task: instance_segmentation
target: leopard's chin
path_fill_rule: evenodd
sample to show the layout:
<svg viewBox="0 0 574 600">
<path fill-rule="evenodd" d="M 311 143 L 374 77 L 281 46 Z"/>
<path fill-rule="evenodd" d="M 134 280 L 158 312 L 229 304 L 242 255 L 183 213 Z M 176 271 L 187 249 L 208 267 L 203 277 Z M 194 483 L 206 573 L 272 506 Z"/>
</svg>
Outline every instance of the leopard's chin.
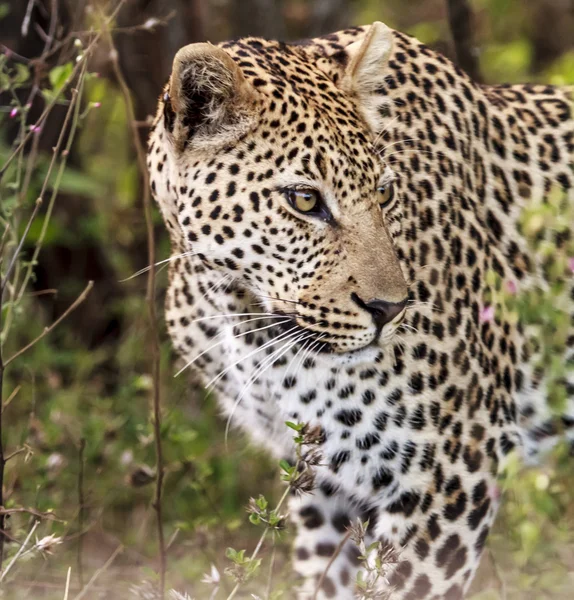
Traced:
<svg viewBox="0 0 574 600">
<path fill-rule="evenodd" d="M 393 327 L 390 331 L 384 332 L 380 332 L 370 343 L 355 349 L 344 351 L 338 351 L 332 347 L 327 350 L 316 354 L 316 359 L 326 365 L 339 367 L 342 366 L 355 366 L 363 364 L 380 364 L 384 359 L 386 354 L 393 352 L 394 343 L 396 340 L 397 327 Z"/>
</svg>

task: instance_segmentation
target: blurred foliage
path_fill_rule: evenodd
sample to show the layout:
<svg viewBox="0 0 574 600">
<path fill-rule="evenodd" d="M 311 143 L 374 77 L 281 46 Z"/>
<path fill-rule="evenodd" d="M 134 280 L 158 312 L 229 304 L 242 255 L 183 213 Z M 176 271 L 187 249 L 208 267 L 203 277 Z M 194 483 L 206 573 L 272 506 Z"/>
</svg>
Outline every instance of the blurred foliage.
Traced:
<svg viewBox="0 0 574 600">
<path fill-rule="evenodd" d="M 112 78 L 92 73 L 85 81 L 81 118 L 72 157 L 57 185 L 57 200 L 49 223 L 40 218 L 31 227 L 21 268 L 24 272 L 46 224 L 42 248 L 31 281 L 17 305 L 3 305 L 4 356 L 10 356 L 53 322 L 59 296 L 74 298 L 89 278 L 79 269 L 88 246 L 95 246 L 109 268 L 108 278 L 115 285 L 96 308 L 101 319 L 122 322 L 116 334 L 95 345 L 85 341 L 92 326 L 88 316 L 66 321 L 9 367 L 4 383 L 6 451 L 25 450 L 9 462 L 5 482 L 7 508 L 24 506 L 55 514 L 59 521 L 42 520 L 37 536 L 62 535 L 65 540 L 46 561 L 33 554 L 20 563 L 4 593 L 5 598 L 61 598 L 67 567 L 72 566 L 73 582 L 77 581 L 79 447 L 85 439 L 84 492 L 86 496 L 82 556 L 85 571 L 90 575 L 122 544 L 127 548 L 100 580 L 101 589 L 113 581 L 106 598 L 126 598 L 129 585 L 155 579 L 156 549 L 152 503 L 155 454 L 148 406 L 151 381 L 146 345 L 145 276 L 125 280 L 146 264 L 145 225 L 140 202 L 140 184 L 123 98 Z M 169 544 L 169 584 L 200 598 L 208 597 L 215 584 L 221 589 L 218 598 L 226 598 L 233 584 L 225 569 L 260 567 L 246 558 L 260 537 L 261 512 L 282 495 L 277 466 L 234 431 L 226 442 L 216 402 L 185 376 L 174 378 L 175 359 L 163 328 L 161 393 L 165 403 L 162 430 L 167 468 L 164 515 Z M 528 469 L 511 461 L 501 484 L 505 491 L 503 507 L 475 585 L 473 600 L 571 599 L 574 582 L 574 478 L 571 460 L 560 447 L 546 465 Z M 574 51 L 570 44 L 543 67 L 532 33 L 537 27 L 535 6 L 544 11 L 544 0 L 474 0 L 482 72 L 489 83 L 528 81 L 574 83 Z M 355 24 L 382 20 L 445 52 L 449 50 L 450 39 L 443 0 L 354 0 Z M 0 218 L 21 233 L 50 166 L 51 152 L 46 147 L 37 153 L 24 197 L 20 194 L 27 164 L 15 162 L 1 183 Z M 5 55 L 0 55 L 0 83 L 6 102 L 1 108 L 0 165 L 8 158 L 18 127 L 31 122 L 21 92 L 30 85 L 30 69 Z M 553 325 L 543 337 L 553 347 L 561 327 L 553 293 L 530 298 L 518 295 L 501 300 L 507 308 L 523 316 L 534 309 L 534 324 Z M 260 579 L 266 580 L 271 554 L 277 581 L 288 582 L 289 531 L 274 532 L 276 554 L 272 554 L 270 537 L 264 545 Z M 75 63 L 68 60 L 49 69 L 41 83 L 44 99 L 54 100 Z M 55 291 L 42 290 L 41 271 L 62 248 L 69 250 Z M 525 214 L 525 228 L 542 218 L 546 228 L 556 229 L 556 207 L 532 205 Z M 24 513 L 10 517 L 8 535 L 22 541 L 33 519 Z M 292 0 L 285 3 L 292 18 L 307 19 L 309 2 Z M 169 242 L 157 214 L 158 260 L 169 256 Z M 559 270 L 574 252 L 564 246 L 553 265 Z M 166 282 L 165 269 L 159 271 L 158 302 L 162 303 Z M 258 516 L 246 514 L 250 497 L 257 498 Z M 9 15 L 9 4 L 0 2 L 0 19 Z M 17 544 L 7 544 L 10 557 L 17 551 Z M 49 179 L 50 192 L 56 185 L 55 172 Z M 554 258 L 557 249 L 540 248 Z"/>
</svg>

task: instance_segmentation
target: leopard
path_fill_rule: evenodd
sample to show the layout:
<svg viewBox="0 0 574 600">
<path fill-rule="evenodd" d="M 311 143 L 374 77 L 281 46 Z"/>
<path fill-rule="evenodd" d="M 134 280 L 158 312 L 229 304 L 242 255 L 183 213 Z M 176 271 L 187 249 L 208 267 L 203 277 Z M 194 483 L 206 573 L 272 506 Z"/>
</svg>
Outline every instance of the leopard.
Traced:
<svg viewBox="0 0 574 600">
<path fill-rule="evenodd" d="M 497 476 L 512 453 L 537 461 L 557 438 L 574 439 L 574 379 L 567 380 L 567 401 L 558 426 L 547 401 L 545 381 L 524 325 L 489 305 L 489 272 L 521 290 L 544 283 L 545 275 L 520 225 L 521 214 L 533 198 L 543 202 L 555 187 L 572 200 L 574 184 L 572 88 L 542 84 L 484 85 L 473 81 L 455 63 L 414 38 L 377 22 L 313 39 L 289 43 L 250 37 L 218 44 L 194 43 L 179 50 L 159 102 L 148 145 L 149 181 L 171 241 L 170 274 L 165 306 L 167 327 L 183 369 L 193 370 L 207 390 L 214 390 L 229 427 L 237 427 L 271 455 L 308 474 L 306 489 L 291 489 L 288 514 L 295 525 L 293 594 L 302 599 L 353 598 L 372 572 L 364 566 L 390 556 L 371 584 L 371 597 L 405 600 L 461 600 L 468 592 L 500 504 Z M 569 280 L 569 337 L 564 362 L 574 363 L 574 281 Z M 291 427 L 295 426 L 311 446 L 303 450 Z"/>
</svg>

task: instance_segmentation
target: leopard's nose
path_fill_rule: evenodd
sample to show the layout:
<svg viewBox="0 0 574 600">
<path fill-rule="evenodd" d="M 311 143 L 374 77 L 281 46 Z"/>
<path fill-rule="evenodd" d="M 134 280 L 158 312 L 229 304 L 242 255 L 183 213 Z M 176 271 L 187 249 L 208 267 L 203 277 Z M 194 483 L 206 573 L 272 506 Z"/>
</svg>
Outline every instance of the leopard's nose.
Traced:
<svg viewBox="0 0 574 600">
<path fill-rule="evenodd" d="M 382 329 L 384 325 L 392 321 L 404 311 L 407 305 L 408 300 L 406 297 L 403 301 L 397 302 L 390 302 L 379 299 L 374 299 L 367 301 L 363 301 L 357 294 L 353 293 L 352 298 L 360 307 L 369 312 L 372 316 L 377 328 Z"/>
</svg>

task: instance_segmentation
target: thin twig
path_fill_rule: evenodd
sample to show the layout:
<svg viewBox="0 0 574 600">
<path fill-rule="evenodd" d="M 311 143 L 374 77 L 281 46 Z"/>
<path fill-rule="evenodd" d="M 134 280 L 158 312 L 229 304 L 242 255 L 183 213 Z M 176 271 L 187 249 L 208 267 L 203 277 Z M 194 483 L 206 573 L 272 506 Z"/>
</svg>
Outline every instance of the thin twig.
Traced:
<svg viewBox="0 0 574 600">
<path fill-rule="evenodd" d="M 77 559 L 78 579 L 80 587 L 80 591 L 84 587 L 83 570 L 83 536 L 85 509 L 84 484 L 84 454 L 86 443 L 85 438 L 81 438 L 78 456 L 78 513 L 78 529 L 79 533 L 77 543 Z"/>
<path fill-rule="evenodd" d="M 3 387 L 5 367 L 3 359 L 3 347 L 1 337 L 0 339 L 0 505 L 4 505 L 4 494 L 3 490 L 4 484 L 5 462 L 3 436 L 3 415 L 4 411 L 3 396 Z M 0 572 L 2 571 L 4 554 L 4 542 L 6 538 L 5 529 L 5 515 L 0 514 Z M 2 316 L 3 312 L 2 307 L 2 300 L 3 296 L 0 292 L 0 332 L 2 331 L 3 323 Z"/>
<path fill-rule="evenodd" d="M 64 598 L 63 600 L 68 600 L 70 587 L 71 573 L 71 567 L 69 567 L 67 573 L 66 584 Z"/>
<path fill-rule="evenodd" d="M 84 67 L 80 73 L 77 89 L 72 90 L 72 98 L 57 142 L 54 148 L 48 171 L 45 177 L 39 197 L 43 200 L 56 159 L 60 153 L 68 123 L 72 119 L 70 130 L 59 168 L 50 198 L 40 233 L 35 245 L 33 254 L 30 261 L 19 292 L 17 296 L 16 302 L 20 302 L 29 282 L 46 234 L 67 162 L 78 125 L 80 117 L 81 99 L 83 91 L 87 66 L 84 62 Z"/>
<path fill-rule="evenodd" d="M 35 5 L 35 0 L 29 0 L 26 11 L 24 20 L 23 20 L 21 28 L 21 35 L 24 39 L 28 34 L 29 26 L 34 5 Z"/>
<path fill-rule="evenodd" d="M 352 534 L 352 529 L 349 529 L 344 537 L 342 538 L 321 575 L 317 583 L 314 594 L 311 600 L 317 600 L 317 598 L 322 586 L 328 571 L 336 559 L 340 554 L 345 544 L 350 538 Z"/>
<path fill-rule="evenodd" d="M 155 266 L 155 244 L 151 198 L 145 151 L 141 141 L 140 134 L 136 123 L 135 114 L 130 91 L 120 66 L 117 52 L 110 31 L 106 30 L 110 51 L 112 67 L 123 95 L 129 124 L 131 129 L 139 167 L 143 182 L 143 201 L 146 225 L 148 249 L 148 263 L 151 267 L 148 272 L 146 296 L 148 311 L 149 331 L 153 385 L 152 397 L 153 415 L 153 424 L 156 458 L 156 483 L 154 500 L 152 505 L 156 513 L 158 542 L 159 548 L 159 594 L 161 600 L 165 599 L 166 553 L 166 547 L 163 526 L 163 509 L 162 502 L 164 471 L 164 465 L 161 435 L 160 357 L 160 347 L 155 298 L 156 277 Z"/>
<path fill-rule="evenodd" d="M 4 516 L 8 515 L 17 514 L 27 514 L 35 517 L 41 519 L 53 521 L 65 522 L 55 516 L 53 513 L 48 512 L 44 512 L 38 511 L 34 509 L 21 507 L 6 509 L 0 506 L 0 515 Z"/>
<path fill-rule="evenodd" d="M 276 555 L 276 547 L 277 546 L 273 545 L 272 550 L 268 573 L 268 577 L 266 589 L 265 600 L 270 600 L 271 597 L 273 573 Z"/>
<path fill-rule="evenodd" d="M 3 413 L 5 408 L 9 406 L 12 400 L 13 400 L 20 390 L 22 386 L 18 385 L 12 392 L 5 402 L 4 401 L 3 405 L 1 409 Z"/>
<path fill-rule="evenodd" d="M 2 297 L 6 286 L 9 280 L 12 271 L 17 261 L 19 255 L 26 239 L 32 224 L 37 214 L 42 203 L 42 198 L 38 196 L 33 210 L 30 216 L 24 231 L 7 269 L 4 277 L 0 283 L 0 297 Z"/>
<path fill-rule="evenodd" d="M 264 541 L 267 534 L 271 528 L 271 525 L 267 525 L 264 530 L 254 550 L 249 559 L 252 562 L 257 556 L 262 546 Z M 286 499 L 291 491 L 292 485 L 288 485 L 285 490 L 285 491 L 273 511 L 277 514 Z M 232 600 L 235 596 L 239 590 L 241 583 L 238 581 L 227 598 L 227 600 Z M 295 467 L 295 472 L 297 472 L 299 462 Z"/>
<path fill-rule="evenodd" d="M 87 60 L 104 34 L 104 30 L 96 34 L 84 51 L 82 60 L 77 63 L 70 74 L 64 82 L 58 93 L 54 97 L 46 106 L 40 116 L 35 123 L 35 127 L 27 133 L 0 169 L 0 180 L 2 179 L 9 166 L 25 145 L 34 134 L 34 130 L 42 125 L 54 107 L 60 99 L 60 95 L 76 77 L 80 69 L 84 67 L 83 63 Z M 108 26 L 114 20 L 122 6 L 125 4 L 127 0 L 121 0 L 105 23 L 104 28 Z"/>
<path fill-rule="evenodd" d="M 3 256 L 4 247 L 10 231 L 10 225 L 8 222 L 5 226 L 5 228 L 1 238 L 0 239 L 0 264 L 1 264 Z"/>
<path fill-rule="evenodd" d="M 23 447 L 16 450 L 11 453 L 5 457 L 5 463 L 7 463 L 13 458 L 22 453 L 27 452 L 28 449 Z"/>
<path fill-rule="evenodd" d="M 15 555 L 0 576 L 0 582 L 4 581 L 5 578 L 13 566 L 23 553 L 27 544 L 40 522 L 41 521 L 35 521 L 23 544 L 20 547 Z"/>
<path fill-rule="evenodd" d="M 85 300 L 93 287 L 94 282 L 90 281 L 82 293 L 78 297 L 64 312 L 60 317 L 49 326 L 45 327 L 41 334 L 40 334 L 31 342 L 22 348 L 4 362 L 4 368 L 14 360 L 35 345 L 39 341 L 47 335 Z"/>
<path fill-rule="evenodd" d="M 105 572 L 113 562 L 119 553 L 123 551 L 124 547 L 121 544 L 112 554 L 106 562 L 101 568 L 97 570 L 87 584 L 73 600 L 80 600 L 85 597 L 87 593 L 91 588 L 101 574 Z"/>
<path fill-rule="evenodd" d="M 45 37 L 45 44 L 44 49 L 40 58 L 41 61 L 47 55 L 54 40 L 58 19 L 58 0 L 51 0 L 50 20 L 48 33 Z"/>
</svg>

